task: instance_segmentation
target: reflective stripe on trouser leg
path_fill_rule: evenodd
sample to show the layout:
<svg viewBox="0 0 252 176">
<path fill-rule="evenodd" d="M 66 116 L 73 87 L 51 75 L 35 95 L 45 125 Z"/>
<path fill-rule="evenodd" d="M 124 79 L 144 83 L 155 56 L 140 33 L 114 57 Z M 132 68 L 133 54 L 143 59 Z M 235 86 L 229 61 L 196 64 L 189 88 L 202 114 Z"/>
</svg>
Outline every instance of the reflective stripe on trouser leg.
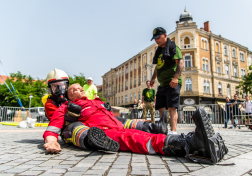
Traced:
<svg viewBox="0 0 252 176">
<path fill-rule="evenodd" d="M 140 119 L 135 119 L 131 120 L 129 118 L 123 125 L 125 130 L 126 129 L 135 129 L 142 130 L 142 128 L 144 121 Z"/>
<path fill-rule="evenodd" d="M 86 148 L 84 145 L 84 138 L 86 137 L 89 127 L 85 126 L 86 125 L 82 125 L 80 126 L 79 126 L 75 128 L 74 129 L 72 135 L 72 143 L 77 146 L 81 148 L 87 149 Z"/>
<path fill-rule="evenodd" d="M 156 153 L 152 146 L 151 140 L 150 138 L 146 145 L 147 151 L 148 149 L 149 154 L 156 154 Z"/>
</svg>

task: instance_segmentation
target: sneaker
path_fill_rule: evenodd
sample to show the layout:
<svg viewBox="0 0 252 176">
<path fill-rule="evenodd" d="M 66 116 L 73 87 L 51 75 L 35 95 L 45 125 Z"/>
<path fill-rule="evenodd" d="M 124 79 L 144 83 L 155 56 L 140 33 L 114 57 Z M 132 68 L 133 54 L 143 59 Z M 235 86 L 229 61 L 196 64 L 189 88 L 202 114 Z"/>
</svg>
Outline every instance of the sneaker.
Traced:
<svg viewBox="0 0 252 176">
<path fill-rule="evenodd" d="M 178 134 L 178 133 L 173 131 L 169 131 L 168 134 L 169 135 L 174 134 Z"/>
<path fill-rule="evenodd" d="M 113 140 L 106 135 L 104 131 L 99 128 L 95 127 L 93 127 L 88 130 L 87 136 L 89 140 L 89 142 L 88 140 L 89 146 L 94 146 L 94 149 L 103 150 L 111 151 L 116 152 L 118 151 L 120 146 L 119 143 Z"/>
</svg>

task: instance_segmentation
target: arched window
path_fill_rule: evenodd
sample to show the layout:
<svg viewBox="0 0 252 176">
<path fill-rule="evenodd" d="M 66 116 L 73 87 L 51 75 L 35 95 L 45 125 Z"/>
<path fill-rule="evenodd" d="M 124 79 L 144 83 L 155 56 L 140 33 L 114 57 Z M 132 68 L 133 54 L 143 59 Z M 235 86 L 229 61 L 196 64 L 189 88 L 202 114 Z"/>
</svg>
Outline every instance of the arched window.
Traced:
<svg viewBox="0 0 252 176">
<path fill-rule="evenodd" d="M 225 65 L 225 74 L 227 74 L 228 76 L 229 72 L 229 66 L 227 65 Z"/>
<path fill-rule="evenodd" d="M 207 93 L 210 93 L 210 82 L 208 80 L 206 86 L 207 84 Z"/>
<path fill-rule="evenodd" d="M 227 57 L 228 53 L 228 47 L 226 46 L 224 46 L 224 53 Z"/>
<path fill-rule="evenodd" d="M 207 44 L 208 46 L 208 40 L 207 39 L 202 37 L 201 40 L 201 48 L 207 50 L 208 49 Z"/>
<path fill-rule="evenodd" d="M 217 73 L 221 73 L 221 66 L 220 62 L 218 62 L 216 63 L 217 69 Z"/>
<path fill-rule="evenodd" d="M 184 58 L 184 66 L 187 67 L 192 67 L 192 56 L 190 55 L 185 55 Z"/>
<path fill-rule="evenodd" d="M 152 63 L 153 55 L 151 51 L 150 56 L 149 63 Z"/>
<path fill-rule="evenodd" d="M 210 91 L 210 82 L 205 80 L 204 81 L 203 85 L 204 89 L 204 93 L 208 93 L 209 95 Z"/>
<path fill-rule="evenodd" d="M 242 68 L 241 71 L 241 77 L 244 77 L 246 74 L 246 70 Z"/>
<path fill-rule="evenodd" d="M 203 70 L 207 69 L 205 67 L 205 59 L 203 57 L 202 62 L 202 70 Z"/>
<path fill-rule="evenodd" d="M 227 94 L 230 99 L 231 96 L 231 91 L 230 84 L 227 84 Z"/>
<path fill-rule="evenodd" d="M 245 61 L 244 57 L 244 53 L 242 52 L 240 52 L 240 61 L 244 62 Z"/>
<path fill-rule="evenodd" d="M 203 85 L 204 89 L 204 93 L 207 93 L 207 83 L 205 79 Z"/>
<path fill-rule="evenodd" d="M 215 50 L 218 54 L 220 51 L 220 47 L 219 49 L 220 45 L 219 42 L 216 42 L 215 45 Z"/>
<path fill-rule="evenodd" d="M 234 48 L 232 48 L 232 57 L 235 58 L 236 58 L 236 49 Z"/>
<path fill-rule="evenodd" d="M 219 81 L 218 86 L 218 91 L 219 95 L 222 95 L 222 85 Z"/>
<path fill-rule="evenodd" d="M 185 86 L 186 90 L 184 91 L 192 91 L 192 80 L 190 79 L 186 79 L 185 82 Z"/>
<path fill-rule="evenodd" d="M 186 37 L 185 36 L 184 41 L 185 46 L 186 44 L 190 44 L 190 40 L 189 37 Z"/>
<path fill-rule="evenodd" d="M 146 72 L 143 72 L 143 81 L 146 81 L 147 79 Z"/>
<path fill-rule="evenodd" d="M 205 62 L 206 71 L 209 71 L 209 67 L 208 63 L 209 63 L 208 59 L 206 59 Z"/>
<path fill-rule="evenodd" d="M 234 76 L 237 77 L 238 77 L 237 68 L 238 67 L 234 67 Z"/>
</svg>

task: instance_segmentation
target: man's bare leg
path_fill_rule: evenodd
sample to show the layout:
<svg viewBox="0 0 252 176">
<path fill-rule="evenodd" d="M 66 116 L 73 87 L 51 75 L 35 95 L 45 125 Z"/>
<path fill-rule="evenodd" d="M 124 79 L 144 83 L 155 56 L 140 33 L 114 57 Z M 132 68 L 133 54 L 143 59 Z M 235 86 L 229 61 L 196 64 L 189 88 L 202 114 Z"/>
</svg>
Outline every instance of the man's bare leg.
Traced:
<svg viewBox="0 0 252 176">
<path fill-rule="evenodd" d="M 163 111 L 167 109 L 166 108 L 163 108 L 159 109 L 159 114 L 160 118 L 161 118 Z"/>
<path fill-rule="evenodd" d="M 173 108 L 168 108 L 170 116 L 171 126 L 171 131 L 176 132 L 177 125 L 177 121 L 178 117 L 177 111 L 175 107 L 171 107 Z"/>
</svg>

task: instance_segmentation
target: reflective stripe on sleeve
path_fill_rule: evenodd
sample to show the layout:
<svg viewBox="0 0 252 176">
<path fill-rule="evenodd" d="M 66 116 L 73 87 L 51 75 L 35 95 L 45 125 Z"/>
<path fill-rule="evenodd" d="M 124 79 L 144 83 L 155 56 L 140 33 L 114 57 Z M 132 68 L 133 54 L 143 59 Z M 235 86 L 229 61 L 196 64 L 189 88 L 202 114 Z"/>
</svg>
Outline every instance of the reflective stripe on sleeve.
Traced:
<svg viewBox="0 0 252 176">
<path fill-rule="evenodd" d="M 62 129 L 52 126 L 48 126 L 46 130 L 47 131 L 53 132 L 57 134 L 60 134 L 61 130 Z"/>
</svg>

